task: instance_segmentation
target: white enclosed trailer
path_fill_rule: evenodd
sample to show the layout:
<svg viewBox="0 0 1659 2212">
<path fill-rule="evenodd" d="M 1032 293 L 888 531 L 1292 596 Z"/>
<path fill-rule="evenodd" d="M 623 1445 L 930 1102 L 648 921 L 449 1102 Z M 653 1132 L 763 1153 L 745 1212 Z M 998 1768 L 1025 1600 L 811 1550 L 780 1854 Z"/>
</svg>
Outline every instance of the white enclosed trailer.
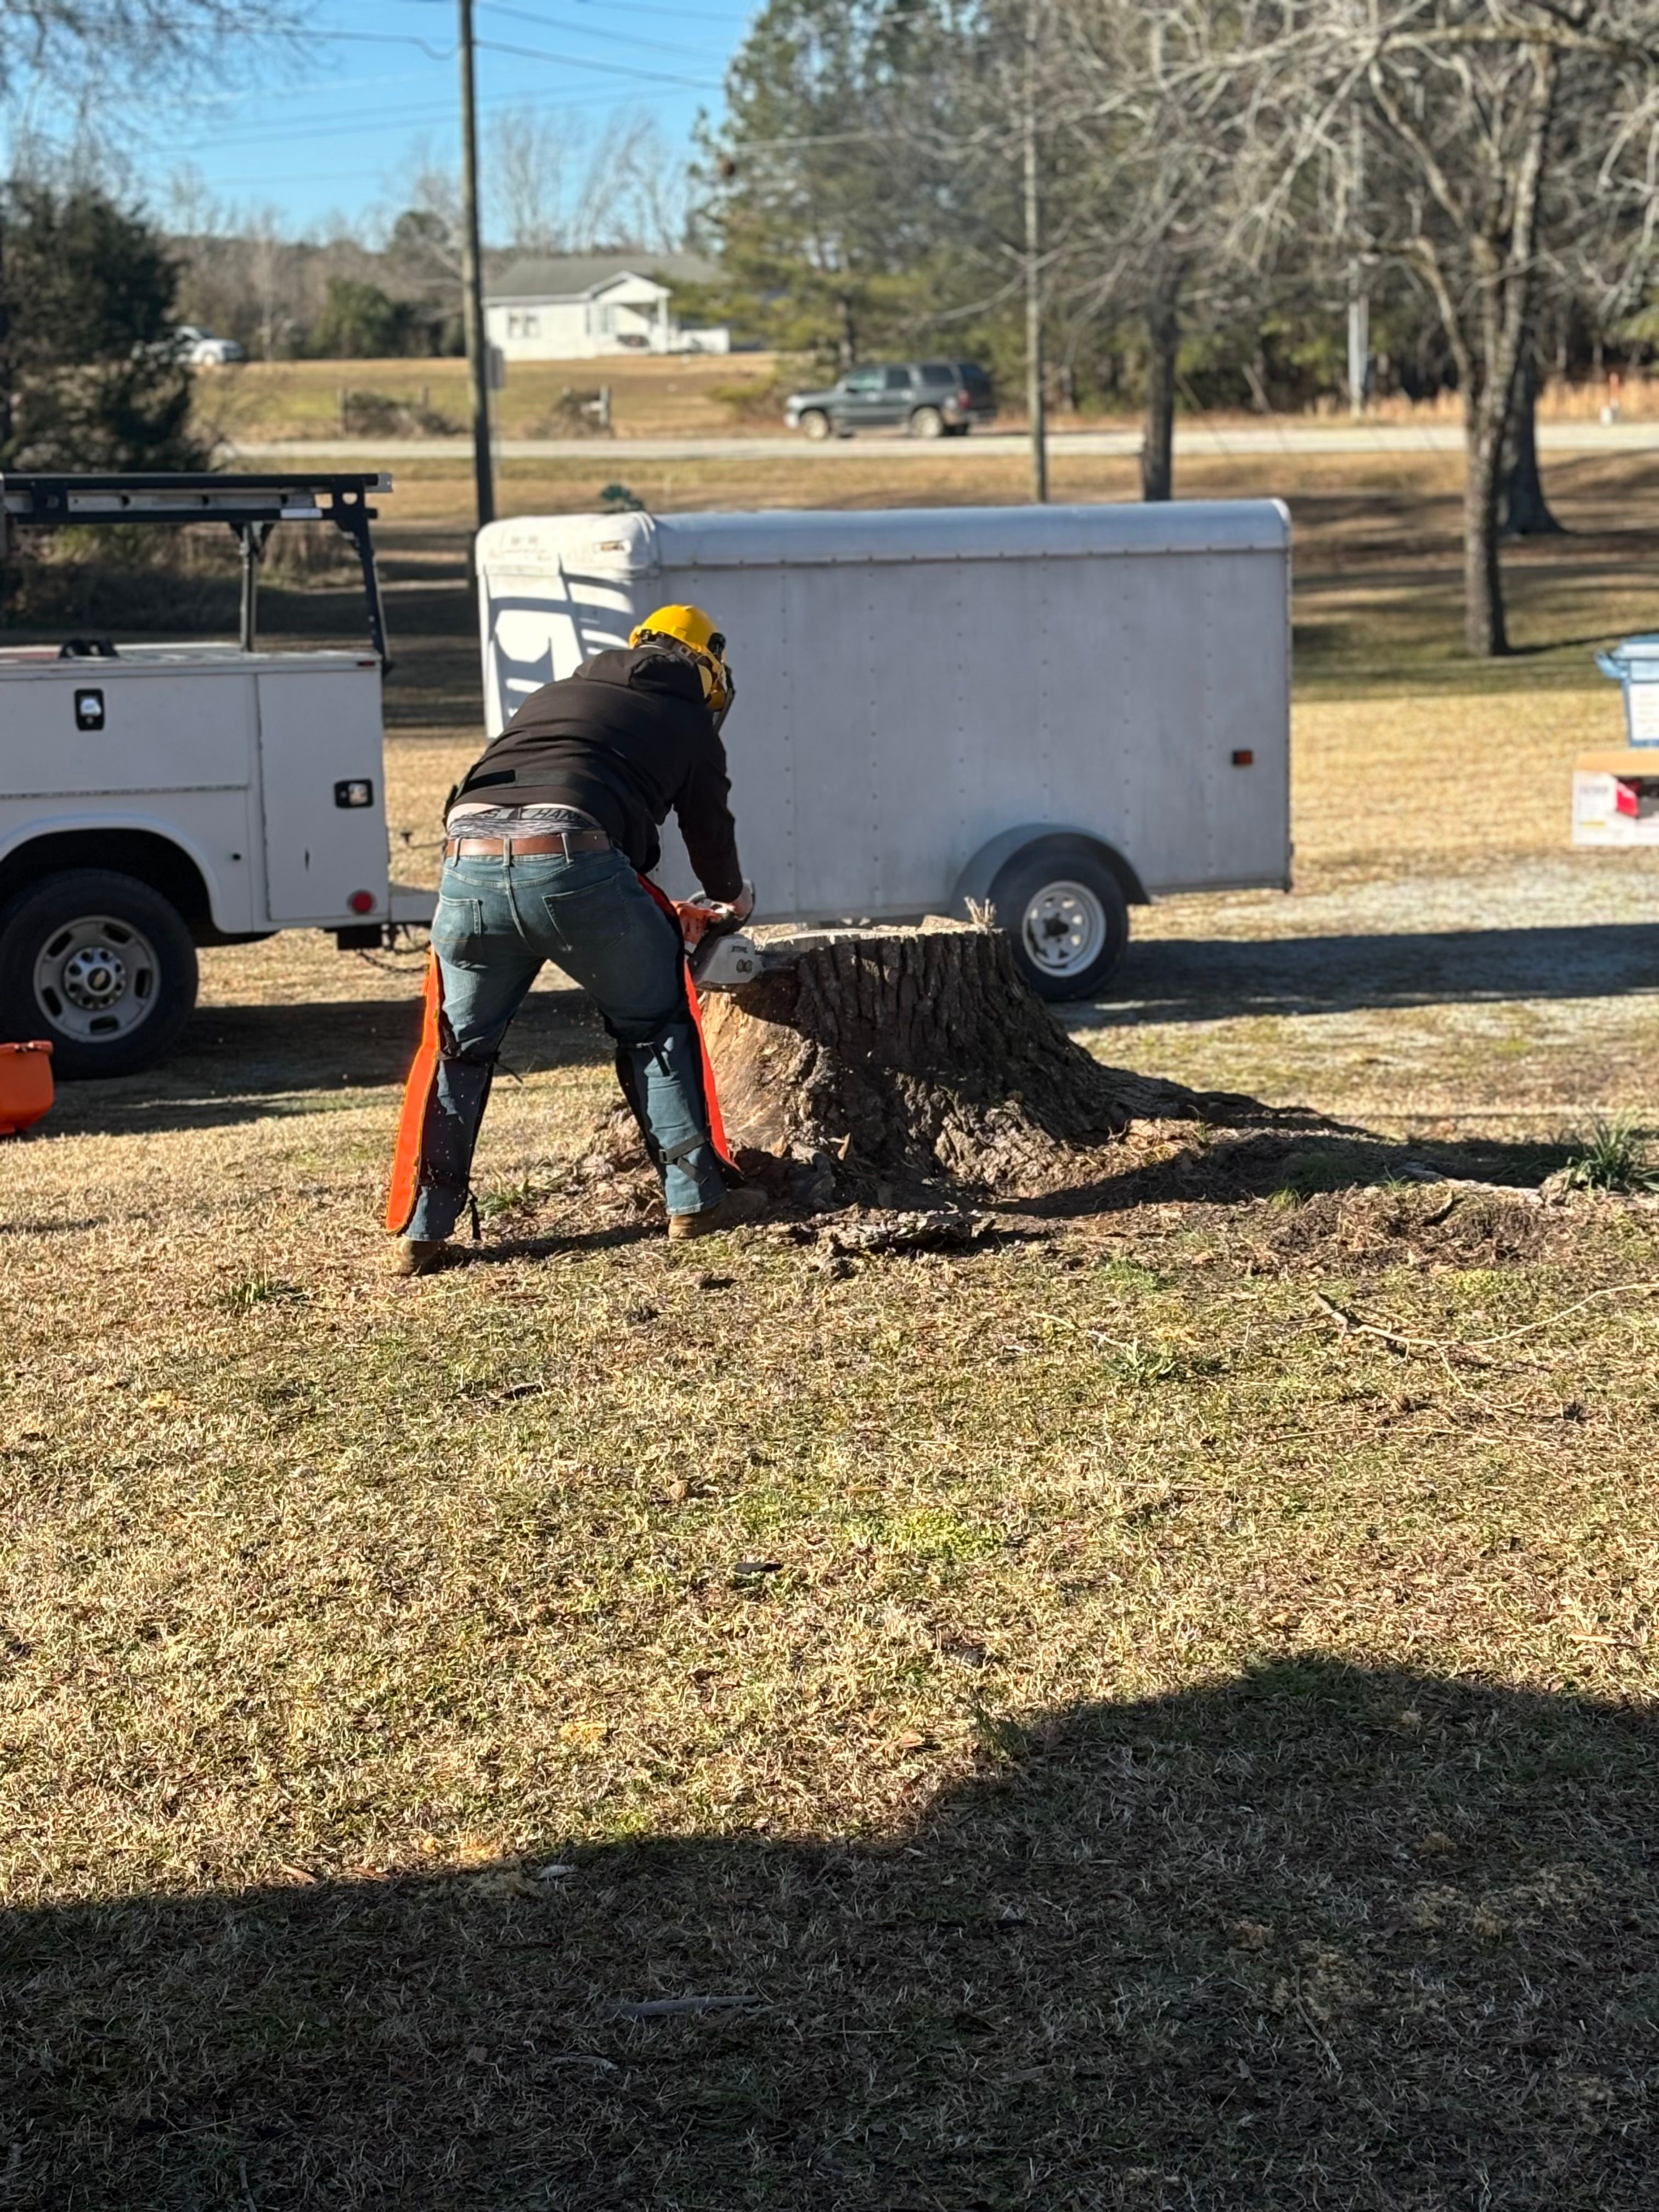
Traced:
<svg viewBox="0 0 1659 2212">
<path fill-rule="evenodd" d="M 85 521 L 216 522 L 238 532 L 246 556 L 241 645 L 112 646 L 97 640 L 0 649 L 0 1038 L 46 1038 L 65 1075 L 122 1074 L 155 1060 L 174 1040 L 195 1002 L 198 945 L 246 940 L 295 927 L 332 930 L 343 947 L 383 943 L 392 923 L 427 920 L 433 900 L 389 881 L 380 699 L 384 647 L 366 494 L 389 485 L 386 477 L 9 477 L 0 485 L 0 513 L 12 528 Z M 257 564 L 266 532 L 279 520 L 328 518 L 357 543 L 367 593 L 371 651 L 263 652 L 253 649 Z"/>
<path fill-rule="evenodd" d="M 1086 995 L 1105 980 L 1127 939 L 1127 906 L 1172 890 L 1289 884 L 1289 519 L 1280 503 L 1244 502 L 531 518 L 494 523 L 477 539 L 487 724 L 494 737 L 530 693 L 627 635 L 658 604 L 684 600 L 706 608 L 726 635 L 738 691 L 725 731 L 744 865 L 758 886 L 757 920 L 812 923 L 963 911 L 969 901 L 994 905 L 1036 988 L 1052 999 Z M 671 823 L 659 877 L 674 896 L 695 886 Z"/>
</svg>

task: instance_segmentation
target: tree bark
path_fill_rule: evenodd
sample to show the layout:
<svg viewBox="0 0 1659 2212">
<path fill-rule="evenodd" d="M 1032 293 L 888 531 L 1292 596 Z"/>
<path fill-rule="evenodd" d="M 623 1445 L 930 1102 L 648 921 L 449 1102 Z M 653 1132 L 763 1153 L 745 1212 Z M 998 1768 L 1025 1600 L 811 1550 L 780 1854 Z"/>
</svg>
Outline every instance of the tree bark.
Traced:
<svg viewBox="0 0 1659 2212">
<path fill-rule="evenodd" d="M 1468 651 L 1480 658 L 1504 657 L 1509 651 L 1499 554 L 1499 492 L 1505 411 L 1494 395 L 1489 393 L 1466 403 L 1466 478 L 1464 510 L 1465 636 Z"/>
<path fill-rule="evenodd" d="M 1548 505 L 1540 474 L 1536 440 L 1536 410 L 1539 385 L 1538 359 L 1535 345 L 1528 345 L 1520 368 L 1506 452 L 1501 506 L 1502 533 L 1520 537 L 1561 533 L 1562 526 Z"/>
<path fill-rule="evenodd" d="M 838 297 L 837 305 L 841 328 L 838 344 L 839 363 L 842 371 L 847 371 L 858 364 L 858 334 L 853 303 L 850 295 L 842 292 Z"/>
<path fill-rule="evenodd" d="M 1148 356 L 1146 424 L 1141 457 L 1142 497 L 1146 501 L 1163 501 L 1173 498 L 1173 435 L 1177 357 L 1180 335 L 1178 284 L 1172 283 L 1155 295 L 1147 311 Z"/>
<path fill-rule="evenodd" d="M 1195 1092 L 1095 1061 L 1024 983 L 1006 932 L 936 922 L 921 927 L 816 933 L 765 944 L 769 971 L 742 991 L 705 997 L 702 1019 L 729 1145 L 743 1173 L 783 1196 L 814 1207 L 855 1200 L 880 1205 L 974 1192 L 1035 1193 L 1076 1184 L 1082 1157 L 1121 1136 L 1133 1121 L 1204 1120 L 1219 1127 L 1267 1123 L 1274 1117 L 1253 1101 Z M 640 1164 L 644 1155 L 623 1111 L 599 1133 L 590 1174 Z"/>
<path fill-rule="evenodd" d="M 1464 398 L 1466 447 L 1464 521 L 1465 635 L 1468 650 L 1481 658 L 1508 653 L 1498 548 L 1500 499 L 1505 441 L 1513 412 L 1523 349 L 1530 342 L 1535 289 L 1535 249 L 1561 59 L 1553 45 L 1520 40 L 1528 52 L 1532 81 L 1526 102 L 1526 129 L 1504 191 L 1471 197 L 1458 188 L 1415 113 L 1391 90 L 1380 52 L 1369 63 L 1368 80 L 1380 112 L 1400 143 L 1416 160 L 1427 189 L 1461 238 L 1470 264 L 1468 281 L 1460 278 L 1425 229 L 1413 249 L 1432 295 L 1457 366 Z"/>
</svg>

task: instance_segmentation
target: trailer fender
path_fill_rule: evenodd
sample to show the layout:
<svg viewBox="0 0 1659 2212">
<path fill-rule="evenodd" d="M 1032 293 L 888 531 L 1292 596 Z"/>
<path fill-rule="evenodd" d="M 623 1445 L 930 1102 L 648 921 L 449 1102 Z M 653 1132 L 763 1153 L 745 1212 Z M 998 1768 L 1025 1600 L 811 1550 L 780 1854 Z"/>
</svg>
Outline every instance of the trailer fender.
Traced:
<svg viewBox="0 0 1659 2212">
<path fill-rule="evenodd" d="M 968 919 L 970 901 L 981 907 L 988 901 L 993 884 L 1006 865 L 1028 848 L 1056 841 L 1086 848 L 1115 876 L 1128 905 L 1150 905 L 1151 900 L 1133 865 L 1111 843 L 1073 824 L 1032 823 L 1004 831 L 981 848 L 958 875 L 949 910 L 959 918 Z"/>
</svg>

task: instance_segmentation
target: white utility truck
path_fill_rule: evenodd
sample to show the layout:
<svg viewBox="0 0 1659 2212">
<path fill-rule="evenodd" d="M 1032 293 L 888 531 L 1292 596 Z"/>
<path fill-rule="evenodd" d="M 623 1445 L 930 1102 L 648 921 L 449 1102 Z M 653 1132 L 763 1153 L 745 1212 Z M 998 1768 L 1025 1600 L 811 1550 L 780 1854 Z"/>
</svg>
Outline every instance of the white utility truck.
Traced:
<svg viewBox="0 0 1659 2212">
<path fill-rule="evenodd" d="M 252 940 L 292 927 L 331 929 L 343 949 L 382 945 L 395 924 L 428 921 L 433 897 L 389 882 L 380 694 L 386 647 L 372 540 L 370 494 L 391 488 L 386 475 L 301 475 L 7 476 L 0 483 L 6 551 L 26 529 L 88 523 L 222 524 L 237 533 L 244 556 L 240 643 L 137 646 L 74 639 L 58 646 L 0 647 L 0 1039 L 48 1039 L 58 1073 L 71 1078 L 127 1073 L 156 1060 L 175 1041 L 196 1001 L 198 946 Z M 257 649 L 258 564 L 270 528 L 289 520 L 330 521 L 352 540 L 362 563 L 371 649 L 270 653 Z"/>
<path fill-rule="evenodd" d="M 1172 890 L 1289 885 L 1290 527 L 1280 503 L 1235 502 L 529 518 L 493 523 L 477 538 L 486 720 L 494 737 L 530 692 L 627 635 L 656 605 L 683 600 L 706 607 L 726 634 L 739 688 L 725 732 L 744 865 L 758 886 L 757 920 L 818 923 L 995 908 L 1036 990 L 1051 1000 L 1085 998 L 1104 983 L 1127 942 L 1127 906 Z M 659 878 L 677 897 L 696 888 L 682 846 L 667 834 Z"/>
</svg>

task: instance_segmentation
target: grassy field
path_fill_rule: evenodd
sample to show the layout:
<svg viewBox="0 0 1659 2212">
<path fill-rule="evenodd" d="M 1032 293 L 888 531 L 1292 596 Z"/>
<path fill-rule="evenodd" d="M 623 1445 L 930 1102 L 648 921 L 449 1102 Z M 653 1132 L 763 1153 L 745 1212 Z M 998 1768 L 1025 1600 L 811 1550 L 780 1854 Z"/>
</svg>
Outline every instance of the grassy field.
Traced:
<svg viewBox="0 0 1659 2212">
<path fill-rule="evenodd" d="M 1651 625 L 1648 475 L 1628 460 L 1551 471 L 1572 536 L 1515 556 L 1520 659 L 1475 669 L 1455 654 L 1455 480 L 1437 463 L 1364 474 L 1302 459 L 1211 471 L 1184 488 L 1284 490 L 1297 520 L 1297 894 L 1174 901 L 1146 915 L 1115 997 L 1067 1020 L 1113 1062 L 1314 1107 L 1375 1132 L 1249 1142 L 1160 1126 L 1079 1164 L 1073 1193 L 1011 1208 L 971 1253 L 854 1259 L 763 1229 L 672 1256 L 647 1216 L 578 1195 L 568 1169 L 611 1085 L 603 1035 L 572 992 L 539 992 L 514 1036 L 479 1163 L 486 1236 L 474 1264 L 412 1285 L 388 1281 L 374 1223 L 419 971 L 299 938 L 204 955 L 204 1010 L 168 1070 L 70 1090 L 35 1137 L 0 1148 L 0 2206 L 158 2208 L 847 2208 L 854 2212 L 1648 2207 L 1659 2045 L 1659 1885 L 1653 1857 L 1659 1212 L 1644 1198 L 1539 1193 L 1601 1110 L 1659 1122 L 1658 867 L 1565 849 L 1567 765 L 1616 732 L 1616 696 L 1589 668 L 1592 636 Z M 397 650 L 388 780 L 400 874 L 430 878 L 441 792 L 476 743 L 477 677 L 452 472 L 400 483 L 386 556 Z M 652 474 L 653 503 L 782 502 L 799 480 L 781 469 Z M 325 636 L 356 618 L 343 597 L 273 588 L 273 630 Z M 520 508 L 591 501 L 592 471 L 509 471 Z M 980 464 L 954 495 L 1015 498 L 1018 475 Z M 877 502 L 880 464 L 836 471 L 842 496 Z M 1100 462 L 1070 495 L 1127 490 Z"/>
<path fill-rule="evenodd" d="M 557 404 L 563 391 L 612 387 L 614 430 L 618 438 L 783 431 L 778 387 L 801 389 L 820 385 L 829 373 L 810 362 L 763 351 L 726 356 L 632 356 L 510 364 L 505 386 L 491 404 L 497 430 L 509 438 L 570 434 Z M 205 434 L 246 440 L 307 439 L 340 434 L 343 392 L 373 392 L 464 429 L 469 421 L 466 369 L 459 358 L 252 362 L 198 372 L 195 386 L 195 421 Z M 1603 382 L 1547 389 L 1540 401 L 1540 420 L 1594 420 L 1613 395 Z M 1371 420 L 1389 423 L 1459 423 L 1462 401 L 1449 392 L 1431 404 L 1390 398 L 1372 404 Z M 1623 420 L 1650 419 L 1659 409 L 1659 385 L 1641 377 L 1626 377 L 1618 394 Z M 1133 411 L 1111 416 L 1059 416 L 1059 428 L 1134 422 Z M 1006 427 L 1021 422 L 1018 393 L 1001 394 Z M 1262 428 L 1262 416 L 1208 417 Z"/>
<path fill-rule="evenodd" d="M 732 357 L 690 356 L 511 364 L 504 388 L 492 398 L 492 417 L 500 434 L 510 437 L 571 434 L 572 426 L 558 411 L 562 392 L 611 386 L 613 428 L 618 436 L 730 434 L 738 428 L 781 428 L 778 406 L 765 406 L 756 422 L 746 406 L 729 404 L 724 394 L 768 393 L 781 370 L 776 356 L 756 352 Z M 324 438 L 341 433 L 343 392 L 373 393 L 441 417 L 458 432 L 470 422 L 466 366 L 461 359 L 394 359 L 381 361 L 254 362 L 199 373 L 195 382 L 195 422 L 206 434 L 247 440 Z"/>
</svg>

